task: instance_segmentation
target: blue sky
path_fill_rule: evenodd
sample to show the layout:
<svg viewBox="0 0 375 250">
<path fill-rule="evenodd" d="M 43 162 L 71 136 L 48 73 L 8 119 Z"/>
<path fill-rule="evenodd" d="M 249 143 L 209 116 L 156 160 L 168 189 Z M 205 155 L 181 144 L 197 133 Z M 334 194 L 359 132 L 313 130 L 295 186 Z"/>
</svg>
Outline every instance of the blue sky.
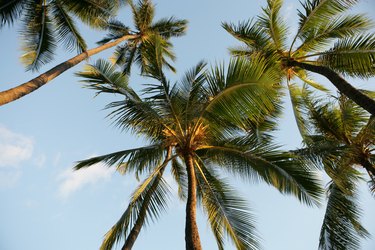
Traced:
<svg viewBox="0 0 375 250">
<path fill-rule="evenodd" d="M 93 156 L 142 145 L 143 141 L 133 135 L 122 133 L 112 126 L 103 108 L 109 101 L 113 100 L 113 96 L 101 96 L 94 98 L 94 93 L 82 87 L 73 73 L 83 68 L 82 63 L 29 96 L 0 108 L 0 249 L 9 250 L 27 249 L 84 250 L 98 249 L 104 234 L 117 220 L 126 206 L 131 193 L 138 183 L 133 176 L 122 176 L 110 169 L 97 165 L 83 171 L 72 172 L 74 162 Z M 174 40 L 178 73 L 169 77 L 176 79 L 202 59 L 210 63 L 228 61 L 227 47 L 237 44 L 220 26 L 222 21 L 236 22 L 246 20 L 259 14 L 261 1 L 238 0 L 228 1 L 199 0 L 185 1 L 178 0 L 172 1 L 156 1 L 158 18 L 172 16 L 189 19 L 188 35 Z M 244 183 L 233 180 L 240 193 L 248 200 L 256 217 L 258 230 L 263 239 L 263 245 L 265 250 L 312 250 L 317 248 L 320 227 L 325 208 L 309 208 L 299 203 L 295 198 L 283 196 L 273 189 L 262 184 Z M 144 229 L 133 249 L 184 249 L 184 204 L 175 199 L 170 202 L 169 211 L 156 223 L 151 223 Z M 30 79 L 37 73 L 25 72 L 18 58 L 21 54 L 17 26 L 0 30 L 1 79 L 0 90 L 4 90 Z M 300 138 L 291 115 L 289 104 L 286 99 L 284 118 L 281 122 L 277 140 L 287 148 L 293 149 L 299 146 Z M 361 202 L 364 209 L 363 222 L 371 233 L 375 236 L 375 201 L 363 185 L 361 195 Z M 198 218 L 199 228 L 204 249 L 217 249 L 204 216 L 200 214 Z M 298 22 L 294 11 L 299 5 L 298 1 L 286 0 L 284 10 L 288 22 L 292 25 Z M 88 42 L 90 48 L 105 34 L 82 27 L 82 31 Z M 358 5 L 358 10 L 374 16 L 375 2 L 368 0 Z M 43 71 L 73 55 L 60 50 L 54 62 L 41 69 Z M 363 243 L 363 250 L 375 250 L 375 240 L 371 239 Z M 134 74 L 131 81 L 132 86 L 139 86 L 146 81 Z M 119 18 L 129 24 L 129 12 L 125 9 Z M 374 84 L 375 79 L 370 79 L 369 83 L 357 82 L 357 86 L 366 87 Z M 101 53 L 98 58 L 107 58 L 111 53 Z M 227 249 L 234 249 L 229 243 Z"/>
</svg>

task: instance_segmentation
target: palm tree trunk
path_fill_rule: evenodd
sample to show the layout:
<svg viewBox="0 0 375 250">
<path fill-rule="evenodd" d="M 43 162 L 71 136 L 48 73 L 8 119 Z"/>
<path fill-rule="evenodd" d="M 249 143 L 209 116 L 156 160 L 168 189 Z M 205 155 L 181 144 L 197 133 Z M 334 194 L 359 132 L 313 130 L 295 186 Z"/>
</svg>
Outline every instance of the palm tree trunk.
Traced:
<svg viewBox="0 0 375 250">
<path fill-rule="evenodd" d="M 313 65 L 292 60 L 288 62 L 288 66 L 294 66 L 299 67 L 306 70 L 317 73 L 324 76 L 329 79 L 334 86 L 343 94 L 373 115 L 375 115 L 375 101 L 355 88 L 351 85 L 343 78 L 338 74 L 332 70 L 324 66 Z"/>
<path fill-rule="evenodd" d="M 185 156 L 185 161 L 187 170 L 188 180 L 188 194 L 186 208 L 186 215 L 185 236 L 186 250 L 202 250 L 200 239 L 198 231 L 198 227 L 196 221 L 196 208 L 197 204 L 196 191 L 196 180 L 194 167 L 192 155 L 188 153 Z"/>
<path fill-rule="evenodd" d="M 50 81 L 58 76 L 62 73 L 74 66 L 78 64 L 87 58 L 109 48 L 113 47 L 122 42 L 126 40 L 133 39 L 137 37 L 137 35 L 127 35 L 113 41 L 81 53 L 82 54 L 77 55 L 62 63 L 61 63 L 31 80 L 13 88 L 0 92 L 0 106 L 16 100 L 30 93 L 46 84 Z"/>
<path fill-rule="evenodd" d="M 135 223 L 124 244 L 121 250 L 131 250 L 140 232 L 145 220 L 146 216 L 147 209 L 150 202 L 152 193 L 158 185 L 160 180 L 158 177 L 153 183 L 151 187 L 146 194 Z M 159 175 L 160 177 L 163 173 L 167 164 L 171 157 L 172 151 L 172 150 L 171 146 L 168 150 L 165 161 L 163 163 L 164 166 L 160 169 Z"/>
</svg>

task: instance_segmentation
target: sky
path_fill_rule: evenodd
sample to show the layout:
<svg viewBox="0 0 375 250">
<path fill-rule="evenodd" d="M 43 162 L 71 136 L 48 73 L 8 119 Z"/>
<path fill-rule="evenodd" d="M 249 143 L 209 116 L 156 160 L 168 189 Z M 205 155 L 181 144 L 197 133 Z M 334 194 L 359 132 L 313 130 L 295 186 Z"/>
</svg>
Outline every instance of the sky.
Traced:
<svg viewBox="0 0 375 250">
<path fill-rule="evenodd" d="M 0 250 L 34 249 L 43 250 L 87 250 L 98 249 L 105 234 L 121 215 L 126 207 L 132 191 L 139 183 L 134 176 L 122 176 L 111 169 L 99 164 L 84 170 L 73 172 L 72 168 L 77 161 L 94 156 L 143 145 L 143 141 L 134 135 L 121 132 L 112 125 L 104 106 L 115 98 L 114 96 L 96 96 L 92 90 L 84 89 L 73 73 L 82 69 L 83 62 L 37 91 L 15 102 L 0 107 Z M 207 0 L 173 1 L 155 1 L 157 18 L 173 16 L 190 20 L 186 36 L 173 40 L 177 57 L 176 66 L 178 73 L 169 77 L 176 80 L 187 70 L 203 59 L 211 65 L 229 60 L 228 47 L 236 45 L 236 41 L 220 27 L 222 21 L 235 22 L 246 20 L 257 15 L 265 1 L 244 0 L 222 1 Z M 296 198 L 282 195 L 272 188 L 262 184 L 244 182 L 234 179 L 232 183 L 248 201 L 256 218 L 257 229 L 262 238 L 263 250 L 310 250 L 317 249 L 320 227 L 323 219 L 325 204 L 319 208 L 311 208 L 299 203 Z M 184 217 L 185 204 L 174 198 L 170 201 L 169 210 L 155 223 L 151 223 L 143 229 L 133 249 L 155 249 L 174 250 L 184 249 Z M 0 29 L 0 81 L 0 90 L 4 90 L 24 82 L 36 76 L 37 72 L 26 72 L 19 60 L 20 53 L 19 26 Z M 281 121 L 277 139 L 287 149 L 294 149 L 300 146 L 300 138 L 291 114 L 290 104 L 286 99 L 284 117 Z M 375 237 L 375 201 L 363 184 L 361 188 L 361 203 L 364 210 L 362 222 Z M 199 230 L 204 249 L 216 249 L 216 244 L 203 214 L 198 213 Z M 294 29 L 297 22 L 295 11 L 300 1 L 287 0 L 283 10 L 287 21 Z M 91 49 L 105 33 L 92 31 L 83 25 L 81 29 Z M 74 55 L 59 49 L 54 61 L 41 69 L 42 72 Z M 374 15 L 375 3 L 371 0 L 363 1 L 356 10 Z M 132 86 L 139 86 L 147 82 L 134 73 L 130 81 Z M 362 250 L 375 250 L 374 238 L 363 242 Z M 129 10 L 123 10 L 118 17 L 125 23 L 131 22 Z M 365 87 L 375 83 L 375 78 L 366 82 L 356 82 L 357 86 Z M 92 63 L 98 58 L 108 58 L 110 53 L 106 52 L 87 61 Z M 236 249 L 228 242 L 226 249 Z"/>
</svg>

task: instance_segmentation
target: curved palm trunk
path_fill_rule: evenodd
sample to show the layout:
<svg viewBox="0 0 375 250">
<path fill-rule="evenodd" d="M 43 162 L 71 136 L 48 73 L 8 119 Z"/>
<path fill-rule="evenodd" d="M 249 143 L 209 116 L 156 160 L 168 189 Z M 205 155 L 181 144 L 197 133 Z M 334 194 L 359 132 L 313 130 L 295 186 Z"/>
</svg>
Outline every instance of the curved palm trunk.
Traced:
<svg viewBox="0 0 375 250">
<path fill-rule="evenodd" d="M 324 76 L 329 79 L 334 86 L 343 94 L 346 95 L 350 99 L 373 115 L 375 115 L 375 100 L 372 99 L 359 91 L 351 85 L 343 78 L 338 74 L 332 70 L 326 67 L 322 66 L 308 64 L 291 60 L 288 62 L 288 66 L 296 66 L 309 71 L 317 73 Z"/>
<path fill-rule="evenodd" d="M 116 40 L 86 51 L 76 56 L 75 56 L 64 62 L 59 64 L 51 69 L 27 82 L 13 88 L 0 92 L 0 106 L 16 100 L 30 93 L 46 84 L 50 81 L 58 76 L 62 73 L 74 66 L 78 64 L 89 57 L 109 48 L 113 47 L 122 42 L 126 40 L 132 39 L 138 37 L 135 35 L 126 35 Z"/>
<path fill-rule="evenodd" d="M 121 250 L 131 250 L 140 232 L 145 220 L 146 216 L 147 208 L 151 200 L 152 193 L 154 189 L 158 186 L 159 182 L 160 179 L 155 179 L 151 187 L 148 191 L 144 199 L 144 201 L 140 209 L 139 214 L 135 223 L 124 244 Z M 163 163 L 164 167 L 160 169 L 159 175 L 161 176 L 163 173 L 165 169 L 166 164 L 167 164 L 171 157 L 172 150 L 173 149 L 169 148 L 167 154 L 166 159 Z"/>
<path fill-rule="evenodd" d="M 188 178 L 188 194 L 186 208 L 186 215 L 185 236 L 186 250 L 200 250 L 202 249 L 199 236 L 197 223 L 196 222 L 196 208 L 197 204 L 196 193 L 196 180 L 194 167 L 192 155 L 188 153 L 184 156 L 186 165 Z"/>
</svg>

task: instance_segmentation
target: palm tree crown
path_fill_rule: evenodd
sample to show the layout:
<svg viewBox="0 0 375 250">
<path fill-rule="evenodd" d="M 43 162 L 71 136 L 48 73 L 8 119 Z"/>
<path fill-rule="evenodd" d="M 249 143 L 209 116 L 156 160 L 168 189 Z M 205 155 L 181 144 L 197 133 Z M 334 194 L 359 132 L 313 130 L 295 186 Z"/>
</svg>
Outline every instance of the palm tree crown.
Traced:
<svg viewBox="0 0 375 250">
<path fill-rule="evenodd" d="M 281 15 L 283 0 L 267 0 L 268 4 L 261 15 L 254 21 L 243 22 L 236 25 L 224 23 L 223 27 L 246 47 L 231 49 L 232 55 L 239 56 L 263 55 L 274 66 L 279 68 L 281 74 L 287 78 L 288 82 L 294 77 L 298 77 L 306 83 L 321 90 L 326 89 L 310 79 L 308 75 L 309 70 L 327 77 L 336 88 L 370 113 L 375 115 L 375 101 L 350 85 L 338 72 L 346 76 L 366 78 L 375 76 L 374 60 L 375 56 L 375 34 L 371 33 L 372 21 L 364 14 L 344 14 L 359 1 L 357 0 L 305 0 L 302 4 L 303 10 L 298 12 L 299 20 L 297 32 L 289 41 L 289 29 Z"/>
<path fill-rule="evenodd" d="M 86 43 L 78 30 L 73 17 L 76 17 L 93 28 L 101 28 L 109 18 L 115 16 L 120 5 L 121 1 L 95 0 L 84 0 L 80 1 L 66 0 L 0 0 L 0 28 L 6 25 L 10 25 L 17 20 L 21 20 L 21 33 L 23 54 L 21 58 L 28 70 L 37 70 L 43 65 L 51 61 L 58 43 L 62 43 L 67 50 L 76 50 L 79 54 L 87 49 Z"/>
<path fill-rule="evenodd" d="M 112 153 L 82 161 L 77 165 L 76 170 L 103 161 L 110 166 L 115 166 L 124 173 L 132 172 L 149 174 L 134 193 L 129 206 L 120 219 L 107 234 L 101 249 L 109 249 L 123 237 L 127 237 L 123 250 L 127 248 L 129 237 L 134 239 L 134 231 L 139 232 L 138 226 L 142 224 L 145 218 L 156 217 L 165 210 L 168 191 L 162 176 L 168 164 L 178 185 L 180 197 L 186 201 L 186 220 L 185 231 L 186 249 L 201 249 L 196 219 L 196 206 L 201 205 L 206 213 L 219 248 L 224 250 L 224 239 L 227 235 L 238 249 L 258 249 L 258 240 L 252 218 L 245 201 L 236 195 L 226 179 L 219 176 L 225 171 L 249 180 L 261 180 L 276 188 L 282 193 L 295 195 L 300 200 L 308 205 L 317 204 L 321 190 L 314 174 L 291 153 L 281 151 L 272 142 L 272 137 L 267 133 L 274 129 L 275 125 L 274 119 L 280 107 L 275 104 L 279 98 L 272 72 L 267 71 L 265 63 L 251 64 L 242 60 L 231 61 L 227 71 L 221 65 L 208 72 L 204 70 L 204 64 L 200 63 L 186 74 L 180 83 L 172 85 L 165 77 L 161 69 L 162 62 L 154 61 L 147 70 L 148 74 L 159 82 L 144 89 L 142 99 L 126 83 L 126 77 L 104 61 L 89 66 L 79 74 L 90 87 L 100 92 L 122 94 L 125 99 L 111 103 L 108 107 L 114 109 L 111 114 L 120 128 L 130 130 L 147 138 L 151 142 L 149 146 Z"/>
<path fill-rule="evenodd" d="M 367 238 L 370 234 L 361 226 L 360 219 L 361 211 L 358 200 L 358 185 L 363 179 L 360 171 L 362 167 L 365 170 L 370 178 L 370 187 L 374 193 L 375 175 L 375 123 L 374 118 L 369 118 L 368 114 L 346 97 L 342 95 L 335 99 L 328 102 L 325 100 L 312 96 L 311 91 L 305 89 L 303 94 L 307 117 L 306 123 L 310 124 L 308 131 L 310 132 L 305 137 L 305 142 L 308 147 L 299 151 L 300 155 L 308 159 L 319 167 L 323 167 L 325 171 L 331 179 L 327 189 L 328 202 L 320 236 L 320 249 L 360 249 L 360 238 Z"/>
</svg>

